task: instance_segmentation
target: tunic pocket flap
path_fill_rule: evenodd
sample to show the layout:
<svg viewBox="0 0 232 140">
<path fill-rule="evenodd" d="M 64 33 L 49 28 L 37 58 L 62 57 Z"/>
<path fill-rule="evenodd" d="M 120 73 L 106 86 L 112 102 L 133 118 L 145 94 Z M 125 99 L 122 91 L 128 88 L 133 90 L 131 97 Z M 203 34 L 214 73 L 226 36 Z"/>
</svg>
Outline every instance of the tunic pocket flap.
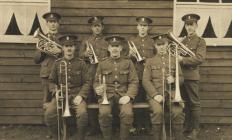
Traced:
<svg viewBox="0 0 232 140">
<path fill-rule="evenodd" d="M 126 71 L 120 71 L 120 74 L 128 74 L 129 72 L 129 70 L 124 70 Z"/>
<path fill-rule="evenodd" d="M 107 75 L 113 72 L 109 70 L 104 70 L 106 71 L 102 71 L 102 72 L 103 75 Z"/>
</svg>

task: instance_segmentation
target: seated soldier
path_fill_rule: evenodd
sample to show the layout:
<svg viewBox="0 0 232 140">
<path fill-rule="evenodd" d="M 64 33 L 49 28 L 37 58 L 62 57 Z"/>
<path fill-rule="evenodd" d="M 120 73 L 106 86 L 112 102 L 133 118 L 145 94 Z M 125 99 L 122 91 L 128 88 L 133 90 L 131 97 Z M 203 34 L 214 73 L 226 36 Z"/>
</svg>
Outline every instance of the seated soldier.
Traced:
<svg viewBox="0 0 232 140">
<path fill-rule="evenodd" d="M 112 36 L 105 39 L 109 42 L 108 50 L 111 57 L 107 58 L 99 63 L 98 66 L 94 82 L 94 88 L 96 92 L 99 97 L 99 119 L 100 127 L 102 131 L 104 139 L 107 140 L 112 140 L 112 117 L 113 107 L 117 107 L 120 111 L 119 115 L 120 119 L 120 140 L 127 140 L 129 135 L 129 130 L 132 126 L 133 120 L 133 114 L 132 101 L 137 94 L 138 82 L 138 78 L 133 64 L 131 60 L 127 58 L 119 56 L 123 48 L 122 43 L 123 45 L 124 38 L 119 36 Z M 107 102 L 108 99 L 108 104 Z"/>
<path fill-rule="evenodd" d="M 61 89 L 60 85 L 63 84 L 67 84 L 68 88 L 69 100 L 69 105 L 74 110 L 76 119 L 78 132 L 78 136 L 79 140 L 84 140 L 85 136 L 86 127 L 88 122 L 87 107 L 85 100 L 90 89 L 90 86 L 88 73 L 86 73 L 87 69 L 85 62 L 75 56 L 76 42 L 77 37 L 72 35 L 67 35 L 59 38 L 60 42 L 62 43 L 64 56 L 63 58 L 57 60 L 54 64 L 50 75 L 49 78 L 51 85 L 55 85 L 51 87 L 53 87 L 57 86 Z M 54 140 L 58 139 L 57 138 L 57 106 L 56 99 L 54 96 L 50 104 L 48 104 L 47 109 L 45 113 L 45 117 L 46 123 L 50 129 L 53 135 Z M 64 68 L 64 64 L 66 63 L 67 65 L 67 76 Z M 63 87 L 62 86 L 63 90 L 63 91 L 65 95 L 65 88 Z M 53 93 L 57 92 L 55 91 L 57 90 L 53 89 Z M 67 82 L 66 79 L 66 75 L 67 77 Z"/>
<path fill-rule="evenodd" d="M 173 92 L 173 88 L 175 81 L 175 77 L 176 64 L 175 57 L 172 57 L 168 50 L 168 40 L 166 34 L 160 34 L 162 35 L 154 36 L 153 38 L 155 42 L 155 46 L 157 50 L 157 55 L 151 58 L 147 59 L 143 75 L 143 86 L 147 93 L 148 103 L 149 101 L 151 111 L 152 111 L 151 119 L 153 130 L 153 136 L 155 140 L 161 140 L 161 133 L 162 129 L 165 125 L 164 119 L 165 115 L 165 111 L 169 110 L 172 128 L 174 132 L 175 138 L 177 140 L 182 140 L 182 126 L 184 118 L 183 107 L 183 102 L 173 102 L 173 98 L 170 102 L 170 96 L 173 97 L 175 93 Z M 177 82 L 183 83 L 183 78 L 179 63 L 176 65 L 179 69 L 179 81 Z M 163 122 L 163 126 L 161 125 Z"/>
</svg>

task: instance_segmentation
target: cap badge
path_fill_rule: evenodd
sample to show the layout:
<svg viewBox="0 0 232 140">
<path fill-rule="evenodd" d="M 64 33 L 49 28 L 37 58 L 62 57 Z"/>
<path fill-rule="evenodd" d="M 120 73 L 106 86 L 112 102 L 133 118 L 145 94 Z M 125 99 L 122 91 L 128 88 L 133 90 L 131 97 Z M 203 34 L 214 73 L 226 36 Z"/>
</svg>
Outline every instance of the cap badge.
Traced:
<svg viewBox="0 0 232 140">
<path fill-rule="evenodd" d="M 67 35 L 66 40 L 70 40 L 69 35 L 68 37 Z"/>
</svg>

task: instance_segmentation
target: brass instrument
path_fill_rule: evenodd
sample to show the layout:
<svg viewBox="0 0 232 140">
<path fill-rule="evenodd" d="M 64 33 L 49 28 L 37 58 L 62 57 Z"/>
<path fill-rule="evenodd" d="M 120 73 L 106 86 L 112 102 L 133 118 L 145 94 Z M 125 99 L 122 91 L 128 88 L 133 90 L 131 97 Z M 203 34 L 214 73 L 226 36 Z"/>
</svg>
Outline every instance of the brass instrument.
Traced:
<svg viewBox="0 0 232 140">
<path fill-rule="evenodd" d="M 67 140 L 66 139 L 67 135 L 66 122 L 66 118 L 71 116 L 69 103 L 68 92 L 68 80 L 67 73 L 68 75 L 67 66 L 67 62 L 65 61 L 61 61 L 60 64 L 60 74 L 61 76 L 64 70 L 65 74 L 65 82 L 63 85 L 62 81 L 60 84 L 60 89 L 56 88 L 56 95 L 57 109 L 58 119 L 57 117 L 58 125 L 58 140 Z M 65 88 L 65 97 L 62 95 L 64 95 L 63 88 Z M 59 120 L 61 119 L 60 116 L 62 116 L 62 122 Z M 64 104 L 64 98 L 65 100 L 65 107 Z M 61 139 L 61 135 L 62 135 L 62 139 Z M 61 81 L 63 80 L 59 80 Z"/>
<path fill-rule="evenodd" d="M 91 51 L 93 55 L 89 57 L 90 63 L 93 64 L 97 64 L 99 62 L 96 54 L 93 48 L 92 44 L 87 41 L 86 40 L 86 44 L 87 48 L 86 49 Z"/>
<path fill-rule="evenodd" d="M 131 50 L 132 54 L 136 59 L 138 62 L 142 61 L 146 58 L 142 58 L 139 52 L 138 52 L 137 48 L 134 43 L 133 41 L 128 41 L 129 49 Z"/>
<path fill-rule="evenodd" d="M 175 49 L 176 46 L 178 49 L 179 54 L 182 54 L 184 56 L 189 55 L 187 56 L 194 57 L 195 55 L 195 53 L 193 52 L 177 39 L 172 32 L 169 32 L 167 38 L 172 41 L 171 45 L 169 45 L 169 46 L 171 50 L 170 50 L 172 54 L 175 54 L 176 50 Z"/>
<path fill-rule="evenodd" d="M 165 80 L 166 82 L 165 75 L 165 68 L 162 68 L 162 86 L 163 84 L 162 89 L 162 97 L 163 95 L 162 107 L 163 111 L 162 112 L 162 123 L 163 121 L 162 126 L 162 140 L 166 140 L 166 135 L 167 137 L 166 133 L 165 120 L 165 116 L 164 118 L 165 114 L 165 110 L 164 112 L 165 106 L 165 87 L 166 89 L 165 84 Z"/>
<path fill-rule="evenodd" d="M 102 78 L 100 74 L 99 76 L 99 83 L 100 85 L 104 85 L 103 99 L 103 100 L 101 104 L 107 105 L 108 103 L 109 105 L 109 102 L 107 98 L 106 87 L 106 82 L 105 75 L 102 76 Z"/>
<path fill-rule="evenodd" d="M 55 56 L 57 58 L 62 52 L 62 46 L 54 41 L 53 41 L 44 35 L 40 32 L 39 27 L 34 33 L 33 37 L 34 35 L 34 37 L 39 39 L 39 40 L 36 45 L 36 48 L 42 52 L 43 52 L 50 55 Z"/>
</svg>

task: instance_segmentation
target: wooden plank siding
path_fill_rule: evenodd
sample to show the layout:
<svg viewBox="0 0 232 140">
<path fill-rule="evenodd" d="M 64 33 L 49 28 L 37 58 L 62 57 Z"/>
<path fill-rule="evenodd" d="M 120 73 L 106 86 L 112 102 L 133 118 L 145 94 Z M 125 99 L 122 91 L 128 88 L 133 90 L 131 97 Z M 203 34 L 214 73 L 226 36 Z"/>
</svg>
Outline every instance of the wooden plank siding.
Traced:
<svg viewBox="0 0 232 140">
<path fill-rule="evenodd" d="M 62 15 L 61 26 L 61 32 L 68 33 L 73 33 L 79 35 L 81 40 L 86 36 L 91 33 L 91 31 L 87 22 L 89 17 L 99 15 L 104 16 L 105 30 L 104 29 L 105 34 L 120 34 L 126 37 L 131 36 L 131 34 L 135 34 L 137 32 L 136 27 L 135 16 L 147 16 L 151 17 L 154 21 L 151 27 L 150 33 L 166 32 L 172 29 L 173 17 L 173 0 L 159 1 L 155 0 L 151 1 L 139 1 L 129 0 L 131 1 L 123 0 L 120 1 L 116 0 L 107 1 L 97 0 L 88 1 L 72 0 L 52 0 L 52 11 L 58 12 Z"/>
<path fill-rule="evenodd" d="M 43 95 L 41 89 L 39 74 L 39 70 L 40 66 L 34 64 L 33 60 L 33 56 L 35 51 L 35 44 L 11 44 L 13 43 L 7 44 L 8 43 L 2 44 L 1 42 L 0 47 L 0 124 L 43 124 L 43 116 L 42 101 Z"/>
<path fill-rule="evenodd" d="M 134 21 L 136 16 L 150 16 L 154 21 L 152 26 L 151 33 L 162 32 L 166 32 L 172 29 L 173 13 L 173 0 L 152 0 L 148 1 L 136 0 L 113 0 L 109 1 L 99 0 L 52 0 L 51 6 L 53 11 L 59 12 L 63 17 L 61 21 L 61 33 L 73 33 L 79 35 L 81 40 L 86 36 L 90 34 L 90 30 L 87 21 L 90 16 L 97 15 L 101 15 L 105 16 L 105 34 L 120 34 L 127 37 L 136 33 L 136 24 Z M 35 44 L 24 44 L 2 43 L 0 46 L 0 124 L 43 124 L 42 95 L 39 74 L 40 65 L 35 65 L 32 58 L 35 50 Z M 232 70 L 232 48 L 228 46 L 219 46 L 221 47 L 207 46 L 207 60 L 202 66 L 200 71 L 201 75 L 200 88 L 200 94 L 202 102 L 202 123 L 219 123 L 223 124 L 232 123 Z"/>
</svg>

